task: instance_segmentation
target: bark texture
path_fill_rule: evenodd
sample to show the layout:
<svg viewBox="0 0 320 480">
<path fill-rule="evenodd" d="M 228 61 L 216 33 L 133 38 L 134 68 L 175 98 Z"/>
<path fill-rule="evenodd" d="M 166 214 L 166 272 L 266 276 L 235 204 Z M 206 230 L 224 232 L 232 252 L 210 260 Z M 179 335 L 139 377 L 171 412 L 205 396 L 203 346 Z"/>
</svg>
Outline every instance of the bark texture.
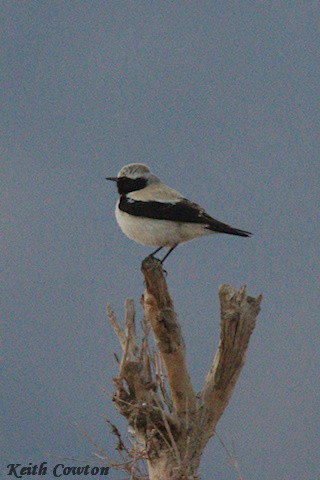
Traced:
<svg viewBox="0 0 320 480">
<path fill-rule="evenodd" d="M 238 291 L 228 285 L 222 285 L 219 290 L 221 315 L 220 324 L 221 329 L 219 346 L 200 393 L 195 394 L 186 365 L 184 343 L 172 300 L 167 287 L 164 270 L 159 262 L 151 257 L 147 257 L 142 263 L 142 271 L 145 281 L 145 291 L 141 301 L 144 313 L 142 324 L 143 334 L 139 347 L 136 336 L 134 304 L 131 299 L 125 301 L 125 331 L 121 328 L 110 306 L 106 307 L 108 316 L 123 351 L 118 377 L 114 379 L 115 393 L 113 399 L 118 410 L 127 420 L 135 440 L 135 455 L 146 460 L 148 467 L 148 475 L 131 478 L 144 478 L 152 480 L 166 480 L 199 479 L 197 473 L 201 455 L 217 424 L 229 402 L 237 380 L 243 367 L 250 337 L 255 325 L 262 297 L 254 298 L 246 295 L 246 290 L 244 286 Z M 150 351 L 148 340 L 150 329 L 153 335 L 157 351 Z"/>
</svg>

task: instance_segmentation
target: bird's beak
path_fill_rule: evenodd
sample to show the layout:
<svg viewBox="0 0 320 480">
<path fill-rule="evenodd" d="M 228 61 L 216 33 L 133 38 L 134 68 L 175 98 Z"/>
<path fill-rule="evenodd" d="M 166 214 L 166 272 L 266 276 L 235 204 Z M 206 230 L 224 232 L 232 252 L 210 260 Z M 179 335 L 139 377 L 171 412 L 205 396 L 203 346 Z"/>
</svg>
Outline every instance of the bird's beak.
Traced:
<svg viewBox="0 0 320 480">
<path fill-rule="evenodd" d="M 107 177 L 104 179 L 112 181 L 117 181 L 118 178 L 116 177 Z"/>
</svg>

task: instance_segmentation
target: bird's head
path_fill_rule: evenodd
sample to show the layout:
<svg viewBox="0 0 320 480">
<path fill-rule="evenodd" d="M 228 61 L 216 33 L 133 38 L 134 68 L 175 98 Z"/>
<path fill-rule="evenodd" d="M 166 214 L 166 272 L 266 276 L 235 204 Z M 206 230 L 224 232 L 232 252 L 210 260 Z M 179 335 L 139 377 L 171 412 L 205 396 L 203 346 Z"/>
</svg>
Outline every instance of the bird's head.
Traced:
<svg viewBox="0 0 320 480">
<path fill-rule="evenodd" d="M 107 180 L 116 181 L 119 194 L 124 194 L 129 193 L 133 191 L 140 190 L 152 183 L 156 183 L 160 181 L 155 175 L 151 173 L 150 168 L 143 164 L 129 164 L 123 167 L 122 167 L 117 176 L 118 177 L 106 177 Z"/>
</svg>

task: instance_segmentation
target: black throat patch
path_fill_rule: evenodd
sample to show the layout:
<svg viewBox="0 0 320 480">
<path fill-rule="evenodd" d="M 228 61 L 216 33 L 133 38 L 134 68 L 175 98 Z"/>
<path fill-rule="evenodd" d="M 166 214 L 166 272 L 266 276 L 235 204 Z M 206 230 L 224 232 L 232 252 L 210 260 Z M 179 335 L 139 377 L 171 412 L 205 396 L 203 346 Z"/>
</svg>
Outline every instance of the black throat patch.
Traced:
<svg viewBox="0 0 320 480">
<path fill-rule="evenodd" d="M 147 179 L 142 178 L 132 179 L 131 179 L 127 177 L 119 177 L 117 180 L 117 186 L 118 192 L 120 195 L 125 194 L 145 188 L 147 184 Z"/>
</svg>

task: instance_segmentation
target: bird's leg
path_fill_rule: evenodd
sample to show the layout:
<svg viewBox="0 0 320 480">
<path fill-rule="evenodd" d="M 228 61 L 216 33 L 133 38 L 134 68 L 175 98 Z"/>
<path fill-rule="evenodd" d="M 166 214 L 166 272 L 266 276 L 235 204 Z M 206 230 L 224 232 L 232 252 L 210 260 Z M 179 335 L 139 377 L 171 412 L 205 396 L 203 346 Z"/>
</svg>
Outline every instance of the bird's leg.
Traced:
<svg viewBox="0 0 320 480">
<path fill-rule="evenodd" d="M 160 262 L 162 265 L 164 261 L 177 246 L 177 244 L 175 245 L 169 249 L 169 250 Z"/>
<path fill-rule="evenodd" d="M 165 248 L 162 246 L 158 248 L 148 256 L 153 257 L 154 257 L 155 254 L 159 252 L 162 248 Z"/>
</svg>

